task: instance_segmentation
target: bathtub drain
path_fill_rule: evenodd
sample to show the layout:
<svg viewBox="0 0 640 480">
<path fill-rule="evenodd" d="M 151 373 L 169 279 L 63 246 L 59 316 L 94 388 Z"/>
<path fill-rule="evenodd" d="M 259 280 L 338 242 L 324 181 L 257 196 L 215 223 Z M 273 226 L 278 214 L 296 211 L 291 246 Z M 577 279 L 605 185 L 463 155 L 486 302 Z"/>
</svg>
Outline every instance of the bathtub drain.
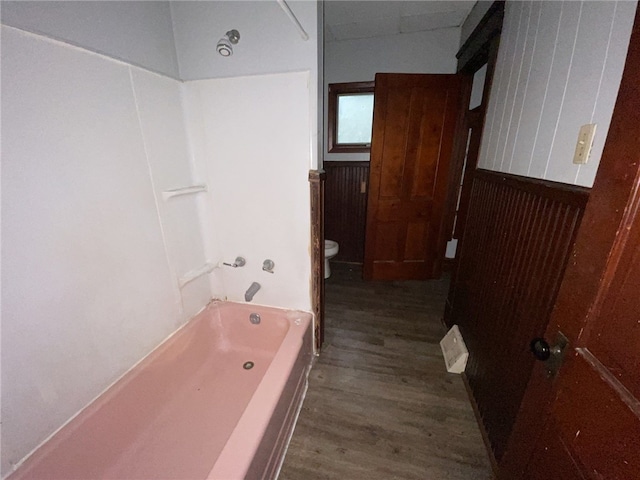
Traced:
<svg viewBox="0 0 640 480">
<path fill-rule="evenodd" d="M 249 370 L 253 368 L 254 366 L 254 362 L 250 361 L 248 361 L 243 364 L 243 368 L 246 370 Z"/>
</svg>

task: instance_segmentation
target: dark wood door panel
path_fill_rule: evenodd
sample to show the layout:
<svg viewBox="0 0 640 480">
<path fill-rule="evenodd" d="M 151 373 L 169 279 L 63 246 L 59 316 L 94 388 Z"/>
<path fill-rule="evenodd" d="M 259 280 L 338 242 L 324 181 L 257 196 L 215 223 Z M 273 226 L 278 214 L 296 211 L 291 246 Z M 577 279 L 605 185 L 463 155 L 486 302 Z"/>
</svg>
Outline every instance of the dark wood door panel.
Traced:
<svg viewBox="0 0 640 480">
<path fill-rule="evenodd" d="M 395 221 L 397 222 L 422 221 L 428 221 L 432 214 L 433 202 L 429 200 L 417 200 L 402 202 L 394 200 L 389 201 L 381 200 L 378 206 L 378 220 L 385 222 Z"/>
<path fill-rule="evenodd" d="M 574 361 L 570 362 L 563 374 L 572 381 L 565 383 L 562 393 L 555 402 L 547 427 L 539 443 L 546 446 L 555 443 L 561 443 L 566 446 L 557 457 L 562 456 L 571 460 L 574 465 L 568 469 L 561 463 L 551 463 L 540 457 L 544 455 L 544 448 L 541 448 L 532 461 L 531 472 L 537 471 L 535 465 L 545 466 L 539 470 L 546 471 L 550 478 L 566 478 L 567 472 L 607 472 L 600 478 L 615 479 L 630 479 L 640 472 L 640 438 L 638 401 L 631 398 L 631 406 L 623 398 L 630 395 L 620 395 L 620 387 L 616 379 L 606 374 L 604 382 L 602 376 L 603 370 L 591 364 L 598 359 L 586 351 L 577 353 Z M 585 391 L 589 391 L 589 395 L 585 395 Z M 637 453 L 629 455 L 629 451 Z"/>
<path fill-rule="evenodd" d="M 439 277 L 446 244 L 445 220 L 444 215 L 449 185 L 449 167 L 461 98 L 462 78 L 454 75 L 376 74 L 370 178 L 370 191 L 368 197 L 367 226 L 363 275 L 367 279 L 423 279 Z M 393 227 L 389 224 L 393 224 L 394 235 L 390 238 L 378 238 Z M 393 247 L 393 252 L 381 251 L 384 244 Z M 402 275 L 403 266 L 406 267 L 406 277 Z"/>
<path fill-rule="evenodd" d="M 449 98 L 444 95 L 439 95 L 426 89 L 421 93 L 423 100 L 419 128 L 412 143 L 410 135 L 409 154 L 414 156 L 415 160 L 410 166 L 411 170 L 407 169 L 405 184 L 410 186 L 407 190 L 408 198 L 424 197 L 433 198 L 436 194 L 435 190 L 439 163 L 442 159 L 442 149 L 447 147 L 443 144 L 443 135 L 451 128 L 450 121 L 455 121 L 454 117 L 447 116 L 447 109 L 451 101 L 455 102 L 457 98 Z"/>
<path fill-rule="evenodd" d="M 404 249 L 405 240 L 401 226 L 393 222 L 381 222 L 377 224 L 376 241 L 374 248 L 375 253 L 377 258 L 384 262 L 392 262 L 400 258 Z"/>
<path fill-rule="evenodd" d="M 405 241 L 403 257 L 408 261 L 420 261 L 423 255 L 423 253 L 428 247 L 430 238 L 429 235 L 430 230 L 429 225 L 423 222 L 408 222 L 406 230 L 406 241 Z"/>
<path fill-rule="evenodd" d="M 565 480 L 589 480 L 582 475 L 577 470 L 575 462 L 568 453 L 568 448 L 566 443 L 561 440 L 554 428 L 554 431 L 548 432 L 552 442 L 547 443 L 548 448 L 538 452 L 535 459 L 536 463 L 545 464 L 549 464 L 554 466 L 552 472 L 544 469 L 534 470 L 517 478 L 524 480 L 547 480 L 554 478 Z M 557 472 L 569 472 L 562 475 L 557 475 Z"/>
<path fill-rule="evenodd" d="M 601 315 L 608 320 L 597 325 L 588 333 L 591 339 L 589 349 L 610 371 L 614 372 L 618 381 L 636 397 L 640 398 L 640 235 L 636 232 L 632 232 L 635 236 L 636 247 L 627 250 L 620 260 L 618 269 L 618 273 L 609 288 L 609 293 L 602 306 Z M 640 224 L 634 228 L 640 231 Z"/>
</svg>

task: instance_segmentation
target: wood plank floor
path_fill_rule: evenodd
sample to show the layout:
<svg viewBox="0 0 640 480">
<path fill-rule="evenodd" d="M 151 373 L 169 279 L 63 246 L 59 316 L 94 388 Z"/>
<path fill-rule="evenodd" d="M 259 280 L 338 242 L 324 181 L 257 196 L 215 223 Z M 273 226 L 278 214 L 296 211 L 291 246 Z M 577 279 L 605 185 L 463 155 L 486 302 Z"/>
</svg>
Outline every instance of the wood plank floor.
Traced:
<svg viewBox="0 0 640 480">
<path fill-rule="evenodd" d="M 424 282 L 363 282 L 359 268 L 346 264 L 336 264 L 331 278 L 326 281 L 326 337 L 322 353 L 310 374 L 310 386 L 279 479 L 283 480 L 350 479 L 482 480 L 492 478 L 491 468 L 475 418 L 460 376 L 446 372 L 439 345 L 445 331 L 440 322 L 448 287 L 448 279 Z"/>
</svg>

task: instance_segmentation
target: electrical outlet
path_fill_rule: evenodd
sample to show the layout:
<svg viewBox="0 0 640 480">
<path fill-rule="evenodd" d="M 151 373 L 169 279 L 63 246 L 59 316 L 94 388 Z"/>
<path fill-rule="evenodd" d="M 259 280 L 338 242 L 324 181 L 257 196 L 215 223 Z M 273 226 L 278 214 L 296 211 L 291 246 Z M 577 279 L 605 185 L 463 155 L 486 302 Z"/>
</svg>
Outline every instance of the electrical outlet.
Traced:
<svg viewBox="0 0 640 480">
<path fill-rule="evenodd" d="M 575 164 L 586 164 L 590 155 L 592 145 L 596 129 L 596 124 L 586 124 L 581 127 L 579 133 L 576 148 L 574 155 L 573 162 Z"/>
</svg>

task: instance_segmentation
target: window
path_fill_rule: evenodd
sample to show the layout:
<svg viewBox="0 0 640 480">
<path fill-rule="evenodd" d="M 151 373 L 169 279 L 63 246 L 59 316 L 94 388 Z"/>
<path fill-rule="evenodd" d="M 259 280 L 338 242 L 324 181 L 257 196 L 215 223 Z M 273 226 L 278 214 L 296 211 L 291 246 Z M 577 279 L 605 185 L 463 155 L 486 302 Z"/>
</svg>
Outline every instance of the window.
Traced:
<svg viewBox="0 0 640 480">
<path fill-rule="evenodd" d="M 370 152 L 372 129 L 374 89 L 374 82 L 358 82 L 356 83 L 329 84 L 328 124 L 328 153 L 347 153 Z"/>
</svg>

